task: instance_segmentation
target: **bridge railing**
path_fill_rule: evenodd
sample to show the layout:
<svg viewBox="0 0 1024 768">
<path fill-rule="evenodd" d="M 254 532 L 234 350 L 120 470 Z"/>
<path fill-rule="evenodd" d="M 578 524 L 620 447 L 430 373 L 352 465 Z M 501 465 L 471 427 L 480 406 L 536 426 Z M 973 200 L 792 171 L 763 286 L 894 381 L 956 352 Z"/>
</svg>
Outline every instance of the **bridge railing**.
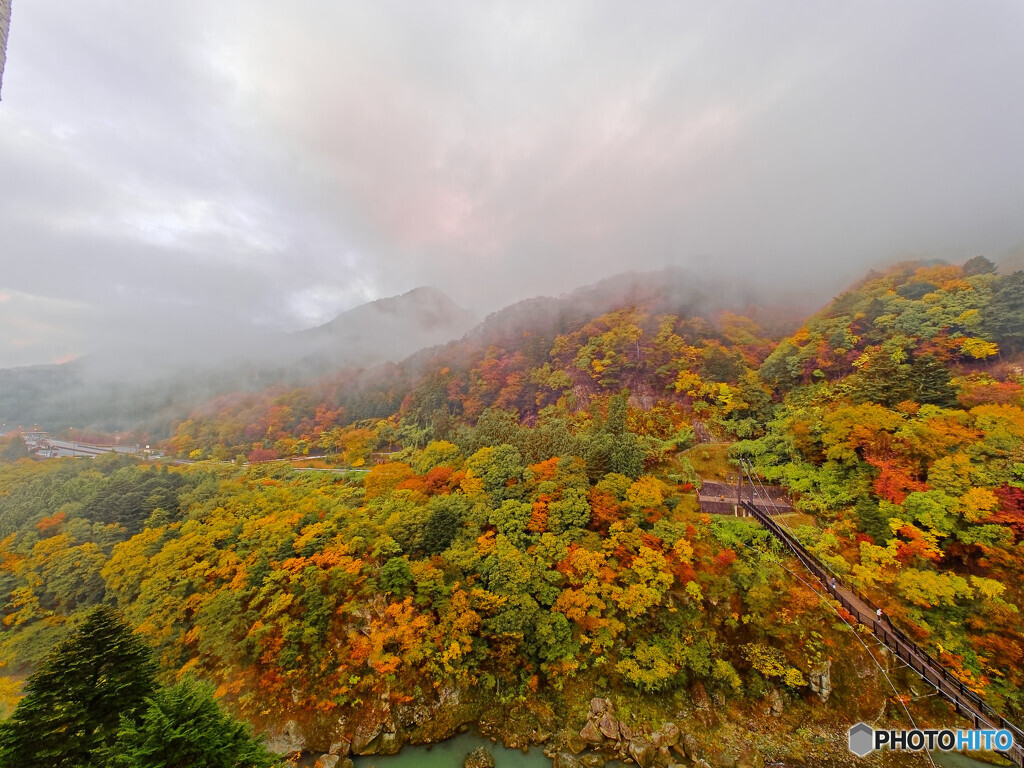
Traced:
<svg viewBox="0 0 1024 768">
<path fill-rule="evenodd" d="M 972 690 L 892 623 L 884 613 L 879 617 L 879 607 L 865 595 L 837 578 L 823 566 L 819 560 L 767 513 L 748 501 L 740 499 L 739 506 L 753 516 L 781 542 L 822 585 L 859 623 L 868 627 L 884 644 L 935 688 L 945 698 L 955 705 L 957 713 L 968 715 L 976 725 L 981 724 L 994 729 L 1005 729 L 1013 734 L 1014 745 L 1009 754 L 1018 765 L 1024 766 L 1024 730 L 997 713 Z M 868 606 L 870 613 L 866 614 L 839 591 L 838 585 L 854 594 L 861 603 Z"/>
</svg>

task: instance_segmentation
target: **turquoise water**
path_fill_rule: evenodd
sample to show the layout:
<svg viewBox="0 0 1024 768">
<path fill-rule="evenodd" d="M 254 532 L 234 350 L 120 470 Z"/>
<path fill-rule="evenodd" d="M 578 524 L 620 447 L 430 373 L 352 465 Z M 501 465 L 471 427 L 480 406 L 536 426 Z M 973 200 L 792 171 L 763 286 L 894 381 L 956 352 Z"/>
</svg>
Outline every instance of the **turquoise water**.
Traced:
<svg viewBox="0 0 1024 768">
<path fill-rule="evenodd" d="M 427 746 L 406 746 L 398 754 L 390 756 L 366 756 L 353 758 L 356 768 L 463 768 L 464 762 L 469 753 L 482 746 L 488 749 L 495 758 L 496 768 L 551 768 L 552 761 L 544 755 L 541 748 L 533 746 L 527 754 L 517 750 L 508 749 L 499 744 L 471 733 L 466 733 L 436 744 Z"/>
<path fill-rule="evenodd" d="M 952 752 L 941 752 L 937 751 L 932 753 L 932 757 L 936 765 L 942 768 L 992 768 L 993 764 L 976 760 L 958 753 Z"/>
<path fill-rule="evenodd" d="M 353 758 L 356 768 L 463 768 L 464 762 L 469 753 L 482 746 L 488 749 L 495 759 L 496 768 L 551 768 L 552 761 L 544 755 L 540 747 L 532 747 L 528 753 L 510 749 L 473 733 L 467 733 L 433 745 L 415 746 L 406 746 L 398 754 L 390 756 L 362 756 Z M 932 752 L 935 764 L 941 768 L 992 768 L 992 764 L 970 758 L 958 753 Z M 609 768 L 622 763 L 608 762 Z"/>
</svg>

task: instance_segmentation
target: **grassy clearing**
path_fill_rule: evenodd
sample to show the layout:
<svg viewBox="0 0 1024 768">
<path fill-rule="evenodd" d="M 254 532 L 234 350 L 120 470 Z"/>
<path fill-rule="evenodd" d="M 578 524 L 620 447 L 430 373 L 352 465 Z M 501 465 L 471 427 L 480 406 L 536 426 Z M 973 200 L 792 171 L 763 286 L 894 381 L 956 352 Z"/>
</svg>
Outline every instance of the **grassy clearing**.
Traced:
<svg viewBox="0 0 1024 768">
<path fill-rule="evenodd" d="M 728 452 L 729 444 L 701 444 L 689 449 L 681 454 L 691 462 L 699 476 L 708 480 L 726 481 L 735 476 L 737 470 L 728 458 Z"/>
<path fill-rule="evenodd" d="M 816 526 L 817 522 L 816 518 L 812 515 L 800 512 L 793 512 L 778 515 L 774 517 L 783 524 L 791 528 L 796 528 L 803 525 Z"/>
</svg>

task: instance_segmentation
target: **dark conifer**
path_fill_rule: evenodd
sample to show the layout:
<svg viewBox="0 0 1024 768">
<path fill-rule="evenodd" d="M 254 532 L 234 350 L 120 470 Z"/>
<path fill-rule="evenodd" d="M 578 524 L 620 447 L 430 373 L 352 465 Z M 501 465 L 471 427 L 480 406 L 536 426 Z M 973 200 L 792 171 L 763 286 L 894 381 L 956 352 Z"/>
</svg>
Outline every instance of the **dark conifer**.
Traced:
<svg viewBox="0 0 1024 768">
<path fill-rule="evenodd" d="M 176 685 L 162 689 L 152 698 L 138 722 L 125 718 L 117 742 L 111 751 L 107 763 L 110 768 L 269 768 L 274 760 L 259 740 L 253 737 L 245 725 L 234 720 L 219 707 L 209 686 L 190 679 Z"/>
<path fill-rule="evenodd" d="M 130 719 L 138 716 L 148 696 L 155 691 L 155 667 L 150 650 L 112 609 L 100 605 L 86 619 L 64 642 L 60 643 L 27 682 L 27 693 L 9 720 L 0 725 L 0 768 L 19 768 L 37 766 L 83 768 L 105 764 L 99 757 L 99 752 L 114 742 L 123 714 Z"/>
</svg>

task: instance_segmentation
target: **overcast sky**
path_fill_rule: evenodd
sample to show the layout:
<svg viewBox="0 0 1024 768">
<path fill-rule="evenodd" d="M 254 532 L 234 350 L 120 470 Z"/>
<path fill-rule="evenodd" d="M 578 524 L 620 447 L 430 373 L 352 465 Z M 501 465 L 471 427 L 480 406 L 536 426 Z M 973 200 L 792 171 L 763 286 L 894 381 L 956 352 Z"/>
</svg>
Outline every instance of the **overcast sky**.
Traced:
<svg viewBox="0 0 1024 768">
<path fill-rule="evenodd" d="M 584 2 L 372 2 L 225 0 L 15 0 L 0 108 L 0 367 L 48 362 L 87 352 L 99 339 L 138 339 L 254 324 L 276 330 L 313 326 L 356 304 L 430 283 L 481 314 L 524 296 L 562 292 L 627 269 L 709 265 L 771 285 L 800 283 L 827 296 L 868 267 L 911 256 L 1003 258 L 1024 246 L 1024 3 L 1018 2 Z"/>
</svg>

